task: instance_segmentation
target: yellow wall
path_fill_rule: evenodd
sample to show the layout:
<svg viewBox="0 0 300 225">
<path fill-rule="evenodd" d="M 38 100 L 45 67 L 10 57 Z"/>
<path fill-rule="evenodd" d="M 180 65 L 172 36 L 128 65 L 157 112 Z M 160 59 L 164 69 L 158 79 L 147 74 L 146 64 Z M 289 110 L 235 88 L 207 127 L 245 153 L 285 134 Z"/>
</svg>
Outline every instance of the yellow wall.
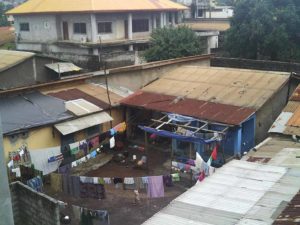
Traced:
<svg viewBox="0 0 300 225">
<path fill-rule="evenodd" d="M 39 128 L 30 130 L 27 138 L 23 138 L 20 133 L 15 140 L 16 141 L 12 141 L 8 136 L 4 136 L 3 140 L 4 144 L 5 159 L 8 161 L 8 153 L 11 151 L 15 151 L 19 148 L 24 144 L 28 147 L 28 150 L 42 149 L 45 148 L 59 146 L 61 145 L 61 134 L 57 131 L 51 126 L 47 127 Z M 123 121 L 123 115 L 122 108 L 118 107 L 117 109 L 112 109 L 112 116 L 114 119 L 112 124 L 114 126 Z M 75 141 L 79 141 L 88 138 L 85 129 L 74 134 Z M 102 127 L 102 132 L 110 130 L 110 122 L 104 123 Z"/>
<path fill-rule="evenodd" d="M 15 151 L 25 143 L 28 148 L 28 150 L 32 150 L 45 148 L 59 146 L 61 145 L 60 136 L 60 134 L 50 126 L 46 127 L 34 129 L 30 130 L 27 138 L 22 138 L 21 134 L 17 135 L 17 139 L 14 140 L 16 141 L 11 141 L 11 140 L 8 136 L 4 136 L 3 143 L 4 143 L 4 147 L 5 157 L 7 161 L 8 159 L 8 153 L 11 151 Z"/>
</svg>

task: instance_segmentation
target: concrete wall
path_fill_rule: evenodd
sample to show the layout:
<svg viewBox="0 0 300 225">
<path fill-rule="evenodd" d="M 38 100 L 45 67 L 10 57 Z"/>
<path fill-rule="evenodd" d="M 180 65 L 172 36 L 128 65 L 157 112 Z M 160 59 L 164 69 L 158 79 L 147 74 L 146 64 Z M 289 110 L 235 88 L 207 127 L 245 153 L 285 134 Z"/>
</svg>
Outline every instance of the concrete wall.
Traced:
<svg viewBox="0 0 300 225">
<path fill-rule="evenodd" d="M 14 17 L 15 21 L 14 23 L 17 40 L 18 38 L 21 42 L 22 41 L 43 42 L 56 41 L 57 39 L 56 18 L 55 15 L 25 15 L 19 16 L 21 15 L 15 15 Z M 23 22 L 29 23 L 30 31 L 20 31 L 20 23 L 24 23 Z"/>
<path fill-rule="evenodd" d="M 268 137 L 268 131 L 273 123 L 277 118 L 282 111 L 282 110 L 285 106 L 287 102 L 288 90 L 288 83 L 287 83 L 271 98 L 256 112 L 256 128 L 255 143 L 257 144 L 264 140 L 264 139 Z M 290 93 L 294 92 L 291 88 Z"/>
<path fill-rule="evenodd" d="M 194 60 L 187 60 L 185 61 L 181 59 L 177 59 L 161 61 L 160 62 L 148 63 L 141 65 L 118 68 L 109 70 L 108 81 L 110 85 L 118 86 L 122 86 L 128 88 L 133 91 L 135 91 L 164 75 L 164 73 L 181 66 L 186 65 L 209 66 L 209 58 L 202 58 L 198 56 L 193 57 L 185 57 L 188 58 L 194 58 Z M 91 81 L 95 83 L 105 83 L 105 76 L 99 76 L 91 79 Z"/>
<path fill-rule="evenodd" d="M 58 201 L 44 194 L 35 191 L 20 182 L 15 182 L 10 184 L 11 192 L 12 202 L 14 218 L 14 224 L 17 225 L 59 225 L 60 221 L 59 206 Z"/>
<path fill-rule="evenodd" d="M 26 86 L 41 82 L 46 82 L 58 79 L 58 75 L 45 67 L 45 64 L 53 63 L 54 62 L 58 62 L 59 60 L 44 57 L 34 56 L 34 57 L 26 60 L 4 71 L 0 72 L 0 89 L 8 89 L 17 87 Z"/>
<path fill-rule="evenodd" d="M 254 60 L 235 58 L 234 58 L 215 57 L 211 59 L 211 66 L 222 67 L 240 68 L 251 69 L 261 70 L 272 71 L 294 72 L 300 72 L 300 63 L 279 62 L 277 61 L 258 60 Z"/>
<path fill-rule="evenodd" d="M 28 132 L 17 134 L 16 133 L 13 137 L 10 135 L 5 135 L 3 141 L 3 145 L 4 149 L 5 159 L 8 160 L 8 156 L 9 152 L 14 151 L 15 151 L 23 145 L 26 145 L 28 148 L 28 150 L 40 149 L 58 146 L 60 146 L 60 134 L 56 130 L 51 127 L 53 126 L 50 126 L 46 127 L 38 128 L 34 129 L 30 129 Z"/>
<path fill-rule="evenodd" d="M 1 72 L 0 73 L 0 89 L 9 89 L 15 87 L 30 85 L 35 83 L 34 73 L 33 66 L 33 58 L 31 58 L 19 64 Z"/>
</svg>

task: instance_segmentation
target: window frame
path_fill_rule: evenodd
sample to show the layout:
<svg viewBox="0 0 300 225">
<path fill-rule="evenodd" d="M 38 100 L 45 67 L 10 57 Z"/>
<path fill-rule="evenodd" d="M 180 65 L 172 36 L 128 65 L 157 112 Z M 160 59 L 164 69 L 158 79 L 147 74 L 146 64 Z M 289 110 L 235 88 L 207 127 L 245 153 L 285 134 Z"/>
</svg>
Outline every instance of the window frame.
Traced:
<svg viewBox="0 0 300 225">
<path fill-rule="evenodd" d="M 98 21 L 97 24 L 97 33 L 100 34 L 109 34 L 113 33 L 113 22 L 111 21 Z M 102 33 L 99 29 L 99 26 L 100 24 L 104 24 L 104 30 Z M 107 29 L 106 25 L 109 24 L 110 26 L 109 30 L 108 28 L 109 31 L 106 31 L 106 27 Z"/>
<path fill-rule="evenodd" d="M 74 23 L 73 24 L 73 33 L 76 34 L 86 35 L 87 33 L 87 28 L 86 23 L 82 22 L 76 22 Z M 77 27 L 79 24 L 79 30 L 78 30 L 75 28 L 77 24 Z M 84 25 L 84 29 L 82 29 L 82 27 L 80 26 Z"/>
<path fill-rule="evenodd" d="M 30 26 L 29 22 L 23 22 L 19 24 L 20 30 L 20 31 L 25 32 L 29 32 L 30 30 Z M 24 26 L 25 24 L 27 29 L 24 29 L 23 25 Z"/>
<path fill-rule="evenodd" d="M 150 26 L 149 19 L 145 18 L 143 19 L 133 19 L 132 22 L 132 32 L 134 33 L 149 32 L 150 30 Z M 147 30 L 142 28 L 144 27 L 143 26 L 146 24 L 142 24 L 140 22 L 142 21 L 147 23 Z M 140 24 L 136 24 L 139 22 Z"/>
</svg>

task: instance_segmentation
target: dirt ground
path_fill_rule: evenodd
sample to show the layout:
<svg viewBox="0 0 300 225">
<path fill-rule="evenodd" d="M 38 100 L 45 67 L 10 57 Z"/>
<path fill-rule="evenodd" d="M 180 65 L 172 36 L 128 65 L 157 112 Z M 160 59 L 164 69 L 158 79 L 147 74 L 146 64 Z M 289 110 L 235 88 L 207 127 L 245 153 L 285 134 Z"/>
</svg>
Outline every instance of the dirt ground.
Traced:
<svg viewBox="0 0 300 225">
<path fill-rule="evenodd" d="M 110 185 L 105 185 L 106 198 L 102 200 L 98 200 L 89 198 L 75 198 L 71 196 L 68 196 L 63 193 L 53 193 L 49 188 L 47 194 L 68 204 L 62 212 L 71 217 L 71 224 L 76 225 L 80 224 L 79 221 L 74 220 L 74 216 L 72 212 L 72 204 L 83 207 L 92 209 L 107 210 L 109 211 L 111 225 L 134 225 L 143 223 L 145 221 L 163 208 L 175 198 L 186 191 L 191 182 L 184 180 L 176 183 L 175 182 L 173 187 L 165 187 L 165 197 L 161 198 L 151 199 L 147 198 L 146 189 L 140 190 L 141 202 L 140 204 L 134 204 L 134 195 L 133 190 L 123 190 L 123 187 L 117 188 L 112 184 Z M 170 151 L 163 149 L 150 148 L 148 158 L 148 168 L 140 169 L 133 168 L 135 164 L 132 161 L 132 155 L 137 155 L 137 159 L 140 159 L 146 153 L 137 149 L 127 148 L 123 152 L 127 150 L 129 154 L 128 158 L 123 163 L 112 160 L 108 163 L 101 167 L 85 174 L 85 176 L 98 177 L 140 177 L 150 175 L 161 175 L 170 174 L 171 170 Z"/>
</svg>

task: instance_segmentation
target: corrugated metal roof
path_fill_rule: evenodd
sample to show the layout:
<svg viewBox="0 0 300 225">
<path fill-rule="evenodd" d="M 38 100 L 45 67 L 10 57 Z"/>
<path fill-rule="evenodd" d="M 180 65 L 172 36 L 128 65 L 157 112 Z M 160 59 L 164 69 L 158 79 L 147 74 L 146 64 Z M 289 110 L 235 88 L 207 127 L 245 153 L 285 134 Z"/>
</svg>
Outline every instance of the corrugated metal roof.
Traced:
<svg viewBox="0 0 300 225">
<path fill-rule="evenodd" d="M 282 206 L 282 202 L 291 200 L 299 188 L 300 182 L 292 183 L 287 184 L 288 180 L 297 179 L 287 168 L 243 161 L 234 160 L 219 169 L 211 176 L 198 183 L 174 200 L 165 208 L 146 221 L 143 225 L 163 225 L 168 224 L 172 225 L 187 224 L 202 224 L 225 225 L 248 224 L 252 225 L 259 224 L 270 224 L 274 221 L 276 213 Z"/>
<path fill-rule="evenodd" d="M 288 120 L 287 125 L 294 127 L 299 127 L 300 125 L 300 108 L 299 106 L 293 114 L 292 117 Z"/>
<path fill-rule="evenodd" d="M 282 207 L 278 206 L 278 209 L 272 218 L 273 220 L 267 224 L 271 224 L 274 220 L 274 224 L 278 225 L 283 224 L 281 225 L 295 224 L 300 222 L 300 198 L 299 194 L 300 184 L 300 143 L 294 141 L 290 138 L 288 139 L 284 137 L 273 137 L 255 150 L 257 151 L 250 151 L 247 156 L 242 159 L 247 160 L 252 157 L 268 157 L 272 159 L 266 163 L 270 165 L 285 167 L 288 168 L 287 174 L 281 178 L 281 185 L 274 186 L 271 190 L 274 190 L 283 194 L 277 197 L 279 202 L 287 204 L 282 204 Z M 288 198 L 293 194 L 294 198 Z M 269 200 L 268 204 L 273 204 Z"/>
<path fill-rule="evenodd" d="M 60 63 L 56 63 L 46 64 L 45 66 L 50 69 L 56 72 L 56 73 L 60 73 L 75 72 L 82 70 L 83 69 L 77 66 L 72 63 L 62 62 L 58 62 Z"/>
<path fill-rule="evenodd" d="M 20 51 L 2 50 L 0 50 L 0 72 L 16 65 L 34 56 L 35 54 L 35 53 Z"/>
<path fill-rule="evenodd" d="M 162 78 L 146 86 L 143 90 L 149 92 L 177 96 L 183 96 L 187 98 L 229 105 L 258 109 L 280 89 L 287 81 L 289 77 L 289 73 L 279 72 L 271 72 L 251 70 L 209 67 L 191 66 L 181 66 L 163 74 Z"/>
<path fill-rule="evenodd" d="M 275 221 L 273 224 L 274 225 L 284 225 L 299 224 L 300 222 L 300 193 L 299 191 L 289 203 L 288 205 Z"/>
<path fill-rule="evenodd" d="M 191 28 L 192 30 L 197 31 L 225 31 L 230 28 L 230 22 L 228 21 L 199 21 L 195 22 L 186 22 L 179 25 L 185 25 Z"/>
<path fill-rule="evenodd" d="M 128 1 L 124 0 L 30 0 L 9 11 L 8 10 L 7 14 L 23 14 L 46 13 L 54 13 L 77 12 L 112 12 L 145 11 L 174 11 L 183 10 L 187 9 L 187 7 L 169 0 L 132 0 Z"/>
<path fill-rule="evenodd" d="M 282 112 L 278 117 L 274 123 L 272 125 L 268 132 L 273 133 L 283 133 L 285 130 L 287 126 L 286 125 L 287 123 L 293 115 L 293 113 L 291 112 Z"/>
<path fill-rule="evenodd" d="M 102 109 L 95 105 L 83 99 L 75 99 L 77 100 L 73 100 L 65 102 L 66 109 L 71 112 L 77 116 L 80 116 L 90 114 L 96 112 L 103 110 Z"/>
<path fill-rule="evenodd" d="M 65 100 L 73 100 L 77 99 L 82 98 L 100 107 L 100 108 L 107 109 L 109 108 L 109 103 L 106 89 L 103 87 L 96 84 L 88 83 L 81 83 L 79 84 L 73 84 L 69 86 L 64 85 L 49 89 L 49 88 L 43 90 L 42 92 L 48 95 L 49 95 Z M 111 91 L 109 92 L 112 105 L 120 104 L 119 103 L 119 101 L 124 98 L 118 94 L 114 92 Z"/>
<path fill-rule="evenodd" d="M 61 123 L 54 125 L 57 130 L 63 135 L 66 135 L 82 130 L 93 126 L 102 124 L 106 122 L 112 121 L 113 119 L 108 113 L 104 112 L 99 112 L 101 113 L 98 113 L 86 116 L 72 120 Z"/>
<path fill-rule="evenodd" d="M 294 91 L 291 97 L 290 96 L 290 101 L 298 101 L 299 103 L 300 99 L 300 85 L 298 85 L 296 89 Z"/>
<path fill-rule="evenodd" d="M 290 112 L 294 113 L 300 105 L 300 102 L 296 101 L 289 101 L 283 110 L 283 112 Z"/>
<path fill-rule="evenodd" d="M 255 111 L 251 109 L 216 103 L 192 99 L 185 98 L 181 99 L 174 96 L 152 93 L 141 91 L 137 91 L 137 92 L 121 101 L 122 104 L 127 105 L 138 107 L 142 107 L 146 109 L 159 111 L 166 112 L 170 112 L 193 117 L 210 121 L 223 123 L 225 124 L 238 125 L 240 124 L 254 114 Z"/>
<path fill-rule="evenodd" d="M 59 99 L 44 95 L 38 92 L 33 92 L 31 93 L 22 94 L 15 96 L 6 96 L 0 98 L 0 111 L 2 123 L 2 129 L 4 134 L 5 134 L 28 129 L 44 125 L 52 124 L 74 117 L 66 111 L 63 101 Z"/>
</svg>

